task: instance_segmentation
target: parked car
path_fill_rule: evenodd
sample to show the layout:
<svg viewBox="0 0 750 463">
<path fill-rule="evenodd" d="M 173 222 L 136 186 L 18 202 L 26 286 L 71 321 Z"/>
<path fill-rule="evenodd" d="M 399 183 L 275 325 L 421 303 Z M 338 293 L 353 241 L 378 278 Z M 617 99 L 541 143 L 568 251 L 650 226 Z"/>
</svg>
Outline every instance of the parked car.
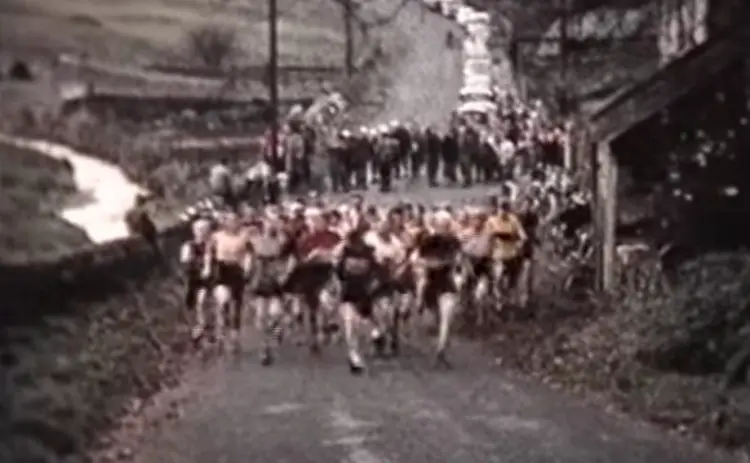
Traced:
<svg viewBox="0 0 750 463">
<path fill-rule="evenodd" d="M 465 27 L 469 35 L 475 39 L 486 43 L 489 39 L 491 34 L 491 17 L 489 13 L 476 11 L 465 19 Z"/>
<path fill-rule="evenodd" d="M 464 85 L 459 92 L 459 99 L 461 102 L 476 101 L 494 101 L 494 93 L 491 86 L 480 84 L 475 84 L 471 85 Z"/>
<path fill-rule="evenodd" d="M 465 59 L 463 69 L 464 79 L 476 76 L 484 76 L 491 78 L 493 71 L 493 63 L 491 57 L 487 56 L 482 58 L 473 58 Z"/>
<path fill-rule="evenodd" d="M 497 114 L 498 108 L 497 104 L 491 101 L 469 101 L 460 104 L 456 109 L 456 112 L 458 116 L 470 119 L 485 126 L 492 126 Z"/>
<path fill-rule="evenodd" d="M 476 11 L 471 7 L 466 5 L 462 5 L 457 8 L 456 16 L 456 22 L 463 27 L 465 27 L 467 22 L 470 18 Z"/>
<path fill-rule="evenodd" d="M 464 39 L 462 48 L 463 52 L 464 59 L 491 59 L 491 55 L 488 47 L 486 43 L 480 40 L 476 40 L 476 39 L 472 37 L 468 37 Z"/>
</svg>

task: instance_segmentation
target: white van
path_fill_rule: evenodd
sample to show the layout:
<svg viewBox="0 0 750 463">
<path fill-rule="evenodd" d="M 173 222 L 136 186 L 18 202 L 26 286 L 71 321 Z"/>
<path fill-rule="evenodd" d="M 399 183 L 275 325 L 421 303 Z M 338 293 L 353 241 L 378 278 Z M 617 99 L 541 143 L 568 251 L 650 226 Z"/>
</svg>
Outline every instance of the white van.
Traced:
<svg viewBox="0 0 750 463">
<path fill-rule="evenodd" d="M 476 58 L 469 58 L 464 61 L 463 73 L 465 78 L 478 76 L 491 78 L 493 71 L 493 63 L 491 57 L 487 56 L 488 57 Z"/>
<path fill-rule="evenodd" d="M 474 83 L 471 85 L 464 85 L 459 92 L 459 102 L 478 101 L 493 101 L 495 96 L 494 92 L 490 86 L 483 83 Z"/>
<path fill-rule="evenodd" d="M 461 27 L 466 27 L 467 22 L 470 18 L 470 17 L 474 15 L 476 11 L 471 7 L 466 5 L 462 5 L 457 9 L 456 16 L 456 21 Z"/>
<path fill-rule="evenodd" d="M 465 20 L 465 27 L 469 35 L 479 40 L 486 42 L 490 38 L 491 28 L 491 17 L 489 13 L 476 11 Z"/>
<path fill-rule="evenodd" d="M 462 50 L 464 59 L 491 59 L 491 54 L 488 47 L 486 43 L 480 40 L 477 40 L 472 37 L 467 37 L 463 42 L 463 46 Z"/>
</svg>

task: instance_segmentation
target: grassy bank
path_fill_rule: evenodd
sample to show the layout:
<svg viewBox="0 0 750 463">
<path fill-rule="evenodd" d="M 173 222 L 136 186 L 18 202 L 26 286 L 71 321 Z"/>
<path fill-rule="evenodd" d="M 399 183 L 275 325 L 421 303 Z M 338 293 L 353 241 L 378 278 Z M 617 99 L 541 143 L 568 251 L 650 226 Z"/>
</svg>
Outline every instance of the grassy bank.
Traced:
<svg viewBox="0 0 750 463">
<path fill-rule="evenodd" d="M 254 64 L 264 63 L 267 59 L 267 4 L 263 2 L 245 1 L 215 2 L 208 0 L 160 1 L 64 0 L 49 2 L 41 0 L 7 0 L 0 7 L 0 36 L 5 42 L 16 44 L 25 48 L 55 53 L 63 52 L 86 53 L 93 58 L 132 65 L 148 61 L 160 61 L 184 58 L 188 32 L 206 24 L 237 31 L 242 60 Z M 279 0 L 278 7 L 280 18 L 279 26 L 280 58 L 282 63 L 294 64 L 341 65 L 344 55 L 342 16 L 336 3 L 329 0 L 313 0 L 302 2 L 294 0 Z M 54 41 L 50 39 L 49 31 L 55 31 Z"/>
<path fill-rule="evenodd" d="M 64 276 L 56 266 L 38 265 L 30 269 L 14 270 L 0 267 L 0 281 L 14 280 L 13 287 L 2 286 L 5 302 L 0 312 L 4 321 L 0 334 L 0 355 L 5 381 L 3 385 L 3 403 L 0 407 L 1 461 L 81 461 L 81 454 L 99 444 L 100 434 L 124 414 L 135 411 L 134 407 L 175 378 L 179 371 L 179 360 L 184 353 L 186 336 L 179 284 L 175 271 L 157 263 L 151 250 L 145 245 L 124 241 L 100 247 L 95 253 L 86 253 L 67 259 L 62 266 L 66 272 Z M 171 253 L 179 242 L 179 234 L 172 234 L 171 240 L 163 242 L 165 251 Z M 46 295 L 28 293 L 40 285 L 44 286 Z"/>
<path fill-rule="evenodd" d="M 3 193 L 0 198 L 0 261 L 21 262 L 52 258 L 58 255 L 73 252 L 86 246 L 89 242 L 85 233 L 61 219 L 57 214 L 61 207 L 73 200 L 77 194 L 71 166 L 33 151 L 0 144 L 0 189 Z"/>
<path fill-rule="evenodd" d="M 642 289 L 625 291 L 616 299 L 582 302 L 567 301 L 562 295 L 539 294 L 539 300 L 531 312 L 494 328 L 489 344 L 506 367 L 519 370 L 557 388 L 597 401 L 603 406 L 649 421 L 681 434 L 687 434 L 712 444 L 748 452 L 750 439 L 750 363 L 746 332 L 750 319 L 747 290 L 748 255 L 706 255 L 684 265 L 677 274 L 679 283 L 667 293 L 656 294 Z M 652 282 L 656 275 L 643 275 L 642 283 Z"/>
</svg>

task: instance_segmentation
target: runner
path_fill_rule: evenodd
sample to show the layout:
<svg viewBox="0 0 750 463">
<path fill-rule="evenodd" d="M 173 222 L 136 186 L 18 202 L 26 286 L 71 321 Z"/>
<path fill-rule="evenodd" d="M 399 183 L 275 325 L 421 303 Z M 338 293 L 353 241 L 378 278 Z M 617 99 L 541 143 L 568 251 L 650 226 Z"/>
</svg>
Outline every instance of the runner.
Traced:
<svg viewBox="0 0 750 463">
<path fill-rule="evenodd" d="M 214 285 L 213 293 L 215 304 L 215 326 L 216 338 L 221 347 L 226 347 L 225 338 L 225 332 L 228 324 L 229 344 L 236 348 L 242 324 L 244 293 L 246 285 L 253 263 L 253 254 L 247 231 L 242 225 L 240 218 L 236 212 L 227 212 L 224 217 L 206 249 L 206 265 L 213 269 Z"/>
<path fill-rule="evenodd" d="M 341 241 L 341 237 L 329 228 L 323 208 L 314 207 L 306 210 L 305 216 L 307 221 L 305 229 L 295 241 L 295 251 L 293 267 L 286 285 L 286 291 L 297 295 L 304 306 L 301 310 L 308 315 L 305 320 L 308 332 L 308 342 L 311 352 L 316 353 L 320 350 L 320 333 L 319 329 L 322 325 L 320 309 L 320 296 L 323 290 L 330 280 L 333 272 L 332 258 L 334 249 Z"/>
<path fill-rule="evenodd" d="M 335 260 L 335 273 L 341 283 L 341 304 L 340 308 L 347 347 L 349 367 L 353 374 L 361 373 L 365 367 L 365 363 L 360 351 L 360 338 L 362 327 L 365 321 L 369 321 L 377 327 L 377 323 L 373 319 L 373 297 L 381 281 L 380 277 L 381 271 L 377 263 L 374 249 L 365 242 L 364 235 L 365 229 L 361 227 L 352 230 L 336 253 Z M 375 337 L 379 340 L 381 331 L 377 331 Z"/>
<path fill-rule="evenodd" d="M 373 225 L 374 229 L 365 233 L 364 240 L 373 250 L 374 257 L 384 274 L 382 286 L 375 296 L 374 304 L 375 308 L 373 316 L 378 327 L 386 328 L 385 332 L 377 328 L 373 331 L 372 336 L 378 354 L 384 354 L 387 336 L 388 345 L 393 355 L 397 354 L 399 349 L 398 329 L 399 321 L 408 306 L 404 298 L 410 289 L 407 282 L 404 278 L 407 260 L 407 254 L 405 245 L 398 237 L 396 231 L 400 225 L 400 209 L 390 210 L 385 219 Z"/>
<path fill-rule="evenodd" d="M 273 207 L 268 207 L 260 232 L 249 238 L 254 254 L 253 275 L 250 286 L 251 293 L 255 296 L 256 312 L 256 326 L 263 334 L 263 345 L 261 351 L 261 365 L 270 365 L 273 361 L 273 347 L 281 341 L 284 308 L 283 299 L 285 282 L 291 270 L 293 243 L 284 230 L 280 211 Z"/>
<path fill-rule="evenodd" d="M 211 273 L 206 261 L 207 249 L 211 237 L 212 223 L 206 219 L 198 219 L 192 225 L 192 238 L 182 245 L 180 253 L 180 263 L 183 267 L 185 278 L 185 303 L 187 310 L 196 312 L 192 332 L 192 339 L 197 342 L 203 335 L 206 327 L 205 312 L 205 304 L 207 295 L 211 288 Z"/>
<path fill-rule="evenodd" d="M 508 201 L 501 201 L 499 213 L 489 218 L 486 224 L 486 232 L 495 238 L 493 256 L 496 261 L 493 284 L 501 297 L 506 297 L 508 292 L 516 288 L 522 265 L 521 253 L 524 244 L 528 238 L 519 218 L 512 212 Z"/>
<path fill-rule="evenodd" d="M 456 269 L 461 253 L 461 244 L 452 231 L 453 222 L 450 213 L 444 210 L 440 210 L 435 214 L 432 233 L 424 238 L 419 245 L 413 258 L 414 267 L 422 270 L 418 276 L 417 287 L 417 301 L 420 309 L 429 308 L 437 312 L 439 330 L 435 359 L 438 364 L 449 366 L 446 356 L 446 351 L 452 326 L 458 305 L 461 278 L 457 278 Z"/>
</svg>

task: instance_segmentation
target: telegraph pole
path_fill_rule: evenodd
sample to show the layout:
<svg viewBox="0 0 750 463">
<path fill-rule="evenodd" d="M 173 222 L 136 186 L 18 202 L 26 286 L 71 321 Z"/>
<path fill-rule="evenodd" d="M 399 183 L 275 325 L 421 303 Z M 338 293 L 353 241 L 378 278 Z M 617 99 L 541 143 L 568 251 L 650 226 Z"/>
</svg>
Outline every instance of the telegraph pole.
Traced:
<svg viewBox="0 0 750 463">
<path fill-rule="evenodd" d="M 269 154 L 274 163 L 278 160 L 279 122 L 278 117 L 279 109 L 278 74 L 278 21 L 277 0 L 269 0 L 268 9 L 269 34 L 268 38 L 269 46 L 269 67 L 268 71 L 269 81 L 270 123 L 270 150 Z"/>
<path fill-rule="evenodd" d="M 354 8 L 352 0 L 343 0 L 343 18 L 345 33 L 345 69 L 347 78 L 352 78 L 355 72 L 354 55 Z"/>
<path fill-rule="evenodd" d="M 569 39 L 568 34 L 570 15 L 569 4 L 568 0 L 559 0 L 560 28 L 560 39 L 559 46 L 560 56 L 561 86 L 558 90 L 559 106 L 563 117 L 569 116 L 571 111 L 570 104 L 569 77 Z"/>
</svg>

